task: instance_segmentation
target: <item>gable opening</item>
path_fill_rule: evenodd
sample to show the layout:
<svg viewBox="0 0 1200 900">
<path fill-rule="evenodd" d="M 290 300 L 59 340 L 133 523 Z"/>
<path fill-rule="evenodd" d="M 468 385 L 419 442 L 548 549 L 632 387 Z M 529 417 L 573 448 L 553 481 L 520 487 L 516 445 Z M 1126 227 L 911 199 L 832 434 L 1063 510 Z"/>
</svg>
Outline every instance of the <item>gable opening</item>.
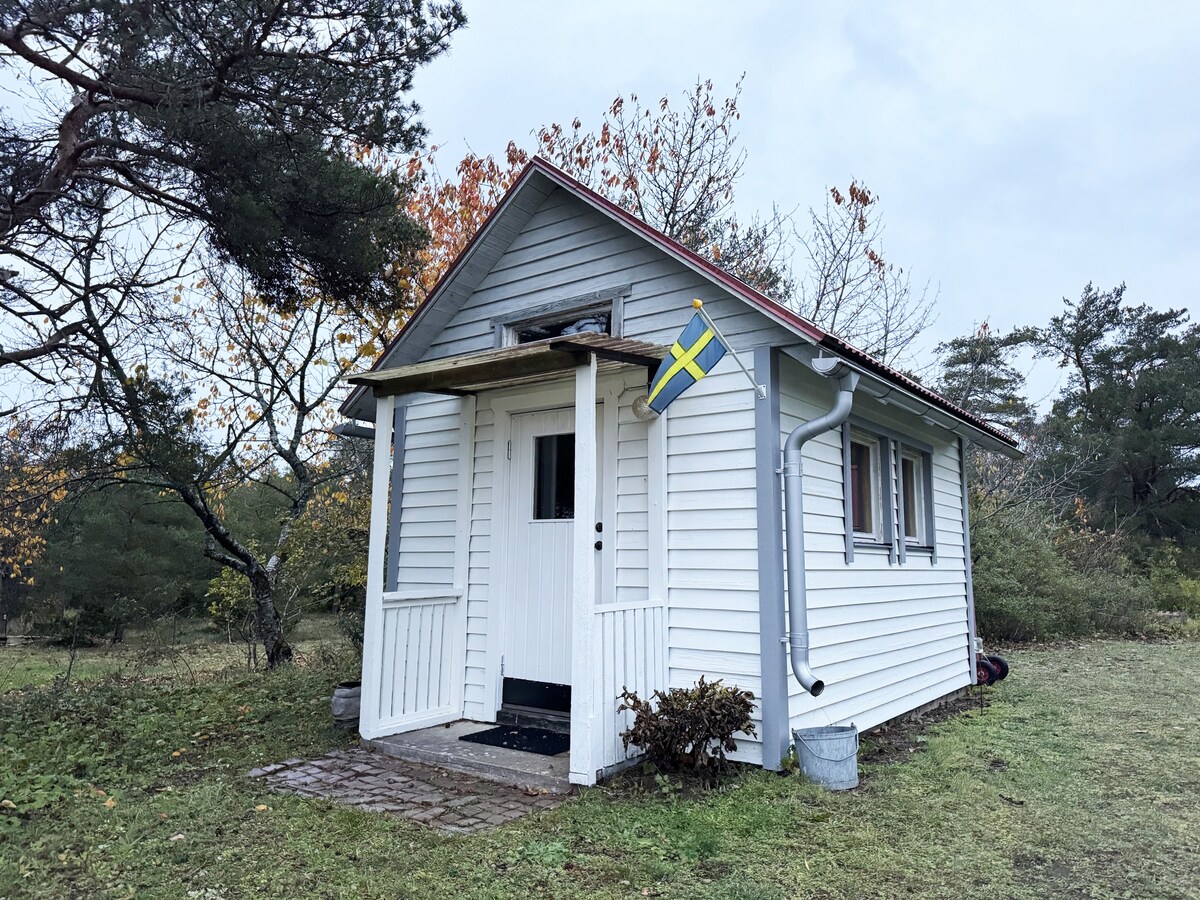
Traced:
<svg viewBox="0 0 1200 900">
<path fill-rule="evenodd" d="M 547 304 L 514 312 L 491 320 L 495 333 L 494 346 L 499 349 L 556 338 L 590 334 L 604 334 L 614 338 L 622 336 L 623 300 L 631 293 L 632 285 L 624 284 L 602 290 L 563 299 Z"/>
<path fill-rule="evenodd" d="M 610 303 L 607 308 L 588 311 L 573 311 L 561 318 L 516 324 L 510 327 L 512 334 L 511 344 L 531 343 L 549 338 L 589 333 L 612 335 L 612 311 Z"/>
</svg>

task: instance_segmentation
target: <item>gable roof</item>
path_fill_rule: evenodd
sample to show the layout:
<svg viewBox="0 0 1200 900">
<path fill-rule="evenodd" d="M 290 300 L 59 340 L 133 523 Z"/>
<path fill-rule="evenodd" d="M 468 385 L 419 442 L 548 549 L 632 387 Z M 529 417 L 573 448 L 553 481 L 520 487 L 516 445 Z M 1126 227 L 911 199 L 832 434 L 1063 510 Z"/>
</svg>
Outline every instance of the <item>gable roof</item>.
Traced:
<svg viewBox="0 0 1200 900">
<path fill-rule="evenodd" d="M 871 374 L 890 387 L 912 396 L 963 423 L 974 433 L 973 438 L 983 445 L 1010 455 L 1019 454 L 1017 442 L 1012 436 L 831 333 L 725 271 L 591 189 L 541 157 L 533 157 L 460 254 L 453 261 L 426 298 L 376 360 L 369 371 L 416 362 L 428 346 L 433 335 L 449 321 L 492 268 L 553 189 L 560 188 L 642 237 L 667 255 L 700 274 L 810 344 L 843 358 L 861 372 Z M 365 397 L 366 387 L 358 386 L 341 406 L 341 412 L 350 416 Z"/>
</svg>

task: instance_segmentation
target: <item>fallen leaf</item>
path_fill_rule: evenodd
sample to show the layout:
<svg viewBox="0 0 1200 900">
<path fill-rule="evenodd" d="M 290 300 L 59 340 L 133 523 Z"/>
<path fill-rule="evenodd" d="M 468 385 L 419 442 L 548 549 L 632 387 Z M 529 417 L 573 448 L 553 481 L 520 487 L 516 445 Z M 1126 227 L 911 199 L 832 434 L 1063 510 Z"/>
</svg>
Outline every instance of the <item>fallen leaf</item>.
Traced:
<svg viewBox="0 0 1200 900">
<path fill-rule="evenodd" d="M 111 797 L 106 800 L 105 804 L 106 808 L 113 809 L 117 804 L 117 800 Z"/>
<path fill-rule="evenodd" d="M 13 810 L 17 809 L 16 804 L 12 801 L 8 799 L 4 799 L 3 801 L 0 801 L 0 808 L 8 809 Z"/>
<path fill-rule="evenodd" d="M 182 833 L 178 833 L 172 836 L 167 840 L 172 841 L 180 841 L 185 839 L 185 835 Z"/>
<path fill-rule="evenodd" d="M 171 753 L 172 758 L 177 758 L 181 755 L 180 751 L 175 751 Z"/>
<path fill-rule="evenodd" d="M 165 820 L 169 818 L 168 814 L 166 813 L 160 813 L 159 816 L 161 820 Z"/>
<path fill-rule="evenodd" d="M 260 804 L 255 806 L 255 810 L 259 812 L 268 811 L 270 810 L 270 807 L 264 804 Z"/>
</svg>

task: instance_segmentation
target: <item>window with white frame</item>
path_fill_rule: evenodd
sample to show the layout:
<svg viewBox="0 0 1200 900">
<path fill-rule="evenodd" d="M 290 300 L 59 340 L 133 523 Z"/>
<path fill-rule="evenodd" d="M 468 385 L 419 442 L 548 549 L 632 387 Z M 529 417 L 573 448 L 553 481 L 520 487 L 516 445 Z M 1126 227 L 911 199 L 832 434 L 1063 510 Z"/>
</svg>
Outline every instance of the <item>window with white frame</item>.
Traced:
<svg viewBox="0 0 1200 900">
<path fill-rule="evenodd" d="M 852 423 L 843 428 L 844 499 L 846 524 L 846 561 L 853 561 L 855 548 L 887 550 L 891 561 L 905 563 L 909 551 L 929 551 L 936 562 L 932 488 L 932 448 L 881 426 L 855 418 Z"/>
<path fill-rule="evenodd" d="M 880 475 L 880 445 L 877 439 L 856 432 L 851 435 L 849 443 L 850 500 L 852 528 L 855 538 L 881 542 L 883 538 L 880 495 L 881 480 Z"/>
<path fill-rule="evenodd" d="M 925 546 L 929 543 L 926 534 L 925 459 L 923 455 L 911 450 L 903 450 L 900 456 L 900 496 L 903 539 L 910 545 Z"/>
</svg>

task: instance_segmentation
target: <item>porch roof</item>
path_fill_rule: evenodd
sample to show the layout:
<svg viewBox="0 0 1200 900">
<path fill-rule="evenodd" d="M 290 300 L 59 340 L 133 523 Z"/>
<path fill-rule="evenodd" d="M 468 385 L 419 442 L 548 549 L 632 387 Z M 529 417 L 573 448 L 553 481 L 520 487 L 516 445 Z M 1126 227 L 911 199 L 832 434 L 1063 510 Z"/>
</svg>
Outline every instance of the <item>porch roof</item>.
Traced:
<svg viewBox="0 0 1200 900">
<path fill-rule="evenodd" d="M 667 346 L 598 334 L 587 333 L 555 337 L 513 346 L 384 369 L 349 377 L 350 383 L 371 389 L 376 397 L 417 393 L 469 394 L 481 390 L 540 380 L 548 375 L 572 370 L 593 355 L 602 363 L 632 365 L 655 369 L 670 350 Z"/>
</svg>

